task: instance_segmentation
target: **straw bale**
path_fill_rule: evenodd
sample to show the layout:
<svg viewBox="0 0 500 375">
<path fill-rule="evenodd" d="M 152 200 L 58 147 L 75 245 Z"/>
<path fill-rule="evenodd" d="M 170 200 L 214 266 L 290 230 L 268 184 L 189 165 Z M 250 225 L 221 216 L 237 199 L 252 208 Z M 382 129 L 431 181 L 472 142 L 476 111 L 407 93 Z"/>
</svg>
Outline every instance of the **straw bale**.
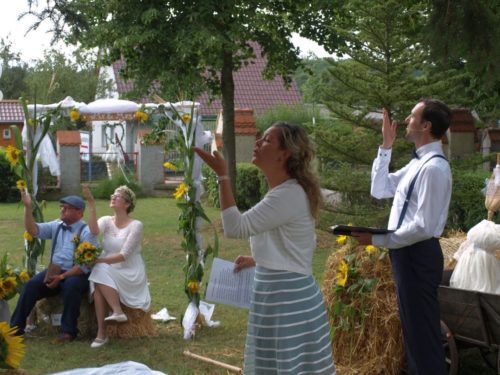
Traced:
<svg viewBox="0 0 500 375">
<path fill-rule="evenodd" d="M 47 325 L 42 325 L 36 330 L 41 333 L 52 334 L 52 333 L 56 334 L 61 333 L 61 326 L 52 326 L 51 320 L 52 314 L 59 314 L 63 312 L 62 298 L 59 296 L 53 296 L 55 297 L 45 298 L 37 302 L 36 307 L 38 314 L 49 316 L 49 321 Z M 80 312 L 77 327 L 79 330 L 79 337 L 95 337 L 97 333 L 97 322 L 94 305 L 88 302 L 88 293 L 84 293 L 82 297 Z"/>
<path fill-rule="evenodd" d="M 449 233 L 447 238 L 440 238 L 439 241 L 443 252 L 444 262 L 444 269 L 453 269 L 456 264 L 456 260 L 452 257 L 462 244 L 462 243 L 466 241 L 466 233 L 460 230 L 456 231 L 452 231 Z"/>
<path fill-rule="evenodd" d="M 127 316 L 129 321 L 115 325 L 108 325 L 107 331 L 109 337 L 129 338 L 144 337 L 156 337 L 158 336 L 153 319 L 151 318 L 152 310 L 146 312 L 140 309 L 133 309 L 121 304 L 123 311 Z"/>
<path fill-rule="evenodd" d="M 333 356 L 337 370 L 343 375 L 360 374 L 384 375 L 399 374 L 403 368 L 405 360 L 403 341 L 395 288 L 390 261 L 388 255 L 373 267 L 372 263 L 368 260 L 363 261 L 358 267 L 360 278 L 377 278 L 378 282 L 370 295 L 366 297 L 365 302 L 368 314 L 364 320 L 363 325 L 359 324 L 354 328 L 352 359 L 350 363 L 350 353 L 351 331 L 340 329 L 336 330 L 332 343 Z M 328 309 L 332 309 L 338 295 L 329 292 L 334 289 L 339 266 L 348 249 L 348 245 L 331 254 L 327 262 L 327 270 L 324 276 L 322 291 L 325 298 L 325 303 Z M 366 254 L 365 246 L 358 246 L 352 250 L 357 254 L 357 259 Z M 359 306 L 359 300 L 354 302 L 353 306 Z M 330 317 L 330 324 L 333 324 Z"/>
</svg>

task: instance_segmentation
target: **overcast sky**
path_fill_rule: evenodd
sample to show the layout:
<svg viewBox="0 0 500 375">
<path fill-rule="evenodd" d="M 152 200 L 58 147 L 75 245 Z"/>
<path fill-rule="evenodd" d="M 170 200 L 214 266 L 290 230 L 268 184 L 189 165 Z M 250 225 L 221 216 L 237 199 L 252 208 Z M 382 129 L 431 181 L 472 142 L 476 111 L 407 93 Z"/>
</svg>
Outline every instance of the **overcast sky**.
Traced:
<svg viewBox="0 0 500 375">
<path fill-rule="evenodd" d="M 28 61 L 32 59 L 39 59 L 43 57 L 44 51 L 50 47 L 51 33 L 46 33 L 50 27 L 48 23 L 44 24 L 36 31 L 32 31 L 25 36 L 29 27 L 34 21 L 34 17 L 29 15 L 25 17 L 20 21 L 17 20 L 19 15 L 28 9 L 27 0 L 0 0 L 0 8 L 2 11 L 2 20 L 0 23 L 0 38 L 6 39 L 8 35 L 13 47 L 13 52 L 20 52 L 23 61 Z M 324 57 L 328 55 L 325 50 L 314 42 L 295 35 L 292 39 L 293 44 L 300 48 L 302 55 L 307 55 L 308 51 L 312 51 L 319 57 Z M 65 48 L 63 43 L 59 43 L 55 48 Z"/>
</svg>

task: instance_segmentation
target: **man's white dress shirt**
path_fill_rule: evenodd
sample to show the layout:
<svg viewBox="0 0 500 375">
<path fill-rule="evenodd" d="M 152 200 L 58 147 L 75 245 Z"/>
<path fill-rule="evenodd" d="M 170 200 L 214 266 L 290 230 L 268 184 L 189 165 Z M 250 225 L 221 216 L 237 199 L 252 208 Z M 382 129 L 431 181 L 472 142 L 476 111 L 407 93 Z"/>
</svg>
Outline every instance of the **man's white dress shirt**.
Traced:
<svg viewBox="0 0 500 375">
<path fill-rule="evenodd" d="M 387 150 L 379 148 L 378 157 L 374 160 L 372 171 L 371 195 L 377 199 L 394 197 L 388 227 L 397 232 L 381 235 L 373 235 L 372 242 L 374 246 L 395 249 L 410 245 L 433 237 L 438 238 L 442 233 L 446 223 L 451 196 L 452 178 L 449 163 L 440 157 L 436 157 L 425 163 L 431 156 L 438 154 L 443 155 L 440 140 L 422 146 L 416 151 L 419 158 L 415 158 L 403 168 L 394 173 L 389 173 L 388 167 L 391 159 L 391 149 Z M 421 168 L 421 172 L 418 177 L 401 227 L 397 230 L 398 223 L 411 181 Z"/>
</svg>

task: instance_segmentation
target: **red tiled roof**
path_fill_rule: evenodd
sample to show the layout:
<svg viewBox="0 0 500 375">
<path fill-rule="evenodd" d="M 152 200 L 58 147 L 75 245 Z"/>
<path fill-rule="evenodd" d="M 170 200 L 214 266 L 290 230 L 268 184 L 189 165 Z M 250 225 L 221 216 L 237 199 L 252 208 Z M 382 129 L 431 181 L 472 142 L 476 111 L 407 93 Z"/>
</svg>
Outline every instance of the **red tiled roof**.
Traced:
<svg viewBox="0 0 500 375">
<path fill-rule="evenodd" d="M 261 46 L 255 42 L 249 42 L 252 47 L 257 58 L 248 60 L 255 62 L 242 67 L 239 71 L 233 73 L 235 89 L 235 108 L 253 108 L 256 113 L 260 113 L 278 103 L 289 105 L 301 103 L 301 96 L 295 79 L 293 78 L 289 89 L 285 90 L 282 77 L 276 77 L 271 81 L 263 81 L 262 72 L 267 62 L 266 58 L 261 57 Z M 209 99 L 207 93 L 205 93 L 195 100 L 202 104 L 201 115 L 217 115 L 222 108 L 221 100 L 217 97 L 209 106 Z M 126 63 L 122 60 L 113 63 L 113 67 L 116 79 L 116 82 L 119 95 L 131 91 L 134 85 L 134 81 L 130 80 L 126 82 L 119 78 L 119 71 Z M 146 97 L 141 102 L 150 101 Z"/>
<path fill-rule="evenodd" d="M 24 112 L 18 100 L 2 100 L 0 103 L 0 122 L 14 122 L 23 123 L 25 119 Z"/>
<path fill-rule="evenodd" d="M 500 129 L 488 129 L 488 132 L 491 142 L 500 142 Z"/>
<path fill-rule="evenodd" d="M 79 131 L 58 131 L 57 130 L 56 135 L 59 145 L 70 146 L 75 145 L 79 145 L 81 144 L 81 140 L 80 133 Z"/>
<path fill-rule="evenodd" d="M 474 120 L 472 115 L 468 108 L 453 108 L 452 111 L 453 115 L 450 126 L 450 132 L 476 132 L 476 128 L 474 124 Z"/>
<path fill-rule="evenodd" d="M 257 135 L 260 133 L 256 127 L 255 119 L 253 113 L 253 109 L 246 108 L 244 109 L 235 109 L 234 125 L 235 127 L 235 135 Z"/>
</svg>

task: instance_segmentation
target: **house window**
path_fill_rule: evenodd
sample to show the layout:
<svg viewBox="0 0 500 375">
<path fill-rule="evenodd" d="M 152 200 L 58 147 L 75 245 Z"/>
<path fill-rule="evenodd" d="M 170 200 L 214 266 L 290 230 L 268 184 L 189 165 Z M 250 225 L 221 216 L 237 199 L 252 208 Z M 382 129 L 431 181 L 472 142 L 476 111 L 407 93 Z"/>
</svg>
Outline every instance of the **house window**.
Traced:
<svg viewBox="0 0 500 375">
<path fill-rule="evenodd" d="M 11 130 L 9 129 L 4 129 L 3 132 L 3 139 L 7 139 L 5 140 L 11 139 Z"/>
</svg>

